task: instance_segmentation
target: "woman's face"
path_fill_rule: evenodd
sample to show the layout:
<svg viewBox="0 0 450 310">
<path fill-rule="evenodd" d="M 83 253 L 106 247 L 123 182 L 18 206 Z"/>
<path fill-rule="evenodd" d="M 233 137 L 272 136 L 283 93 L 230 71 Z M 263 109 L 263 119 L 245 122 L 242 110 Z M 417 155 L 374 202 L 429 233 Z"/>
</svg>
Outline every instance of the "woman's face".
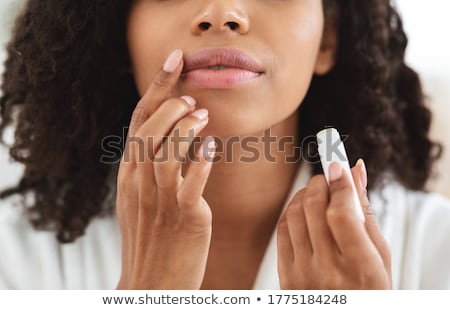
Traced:
<svg viewBox="0 0 450 310">
<path fill-rule="evenodd" d="M 252 134 L 269 128 L 289 118 L 297 109 L 307 92 L 313 73 L 324 73 L 332 64 L 332 59 L 323 56 L 320 48 L 324 25 L 322 1 L 317 0 L 140 0 L 135 0 L 130 11 L 128 26 L 128 42 L 133 68 L 133 72 L 139 92 L 143 94 L 168 55 L 175 49 L 183 49 L 186 72 L 180 80 L 173 96 L 190 95 L 197 100 L 199 108 L 207 108 L 210 113 L 210 122 L 206 130 L 207 134 L 221 137 Z"/>
</svg>

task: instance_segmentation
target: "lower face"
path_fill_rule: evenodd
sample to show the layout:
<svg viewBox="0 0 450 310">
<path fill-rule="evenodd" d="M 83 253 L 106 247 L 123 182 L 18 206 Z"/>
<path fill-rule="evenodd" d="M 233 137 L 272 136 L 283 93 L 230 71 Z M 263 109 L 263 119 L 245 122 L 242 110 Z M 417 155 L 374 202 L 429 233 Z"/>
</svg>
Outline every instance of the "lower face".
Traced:
<svg viewBox="0 0 450 310">
<path fill-rule="evenodd" d="M 243 53 L 259 64 L 261 71 L 257 73 L 246 70 L 214 71 L 222 67 L 206 68 L 201 71 L 189 73 L 179 81 L 173 95 L 177 96 L 190 95 L 198 101 L 198 108 L 205 108 L 209 110 L 210 122 L 204 134 L 225 137 L 255 134 L 283 123 L 294 114 L 303 100 L 309 87 L 314 72 L 322 38 L 324 22 L 322 1 L 314 0 L 236 0 L 232 1 L 186 0 L 135 0 L 130 9 L 128 24 L 128 43 L 134 76 L 139 93 L 143 95 L 169 54 L 176 49 L 183 50 L 185 59 L 193 56 L 201 50 L 215 48 L 229 48 Z"/>
</svg>

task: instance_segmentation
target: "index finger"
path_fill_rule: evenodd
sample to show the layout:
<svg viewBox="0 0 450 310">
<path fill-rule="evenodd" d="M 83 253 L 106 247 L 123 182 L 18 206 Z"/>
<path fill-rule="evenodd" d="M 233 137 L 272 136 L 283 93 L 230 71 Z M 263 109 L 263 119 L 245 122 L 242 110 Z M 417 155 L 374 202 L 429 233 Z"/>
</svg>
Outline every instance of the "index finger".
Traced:
<svg viewBox="0 0 450 310">
<path fill-rule="evenodd" d="M 170 97 L 181 75 L 183 64 L 183 50 L 177 49 L 170 54 L 163 65 L 158 72 L 144 95 L 138 103 L 134 110 L 130 124 L 130 135 L 133 136 L 144 122 L 157 110 L 162 103 Z"/>
</svg>

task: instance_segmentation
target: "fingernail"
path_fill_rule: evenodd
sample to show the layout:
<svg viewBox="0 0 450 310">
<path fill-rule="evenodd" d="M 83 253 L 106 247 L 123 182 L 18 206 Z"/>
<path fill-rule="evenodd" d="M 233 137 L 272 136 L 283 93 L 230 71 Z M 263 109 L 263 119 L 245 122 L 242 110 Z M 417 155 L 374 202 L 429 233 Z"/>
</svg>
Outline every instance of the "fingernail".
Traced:
<svg viewBox="0 0 450 310">
<path fill-rule="evenodd" d="M 188 103 L 189 105 L 194 106 L 196 105 L 196 101 L 193 97 L 187 96 L 181 96 L 183 97 L 179 97 Z"/>
<path fill-rule="evenodd" d="M 216 153 L 217 145 L 216 141 L 212 138 L 214 140 L 209 141 L 207 145 L 208 149 L 208 156 L 211 161 L 214 159 Z"/>
<path fill-rule="evenodd" d="M 336 162 L 334 162 L 330 165 L 329 170 L 329 178 L 330 182 L 333 182 L 338 180 L 342 177 L 343 171 L 341 165 Z"/>
<path fill-rule="evenodd" d="M 215 140 L 211 140 L 213 141 L 209 141 L 207 145 L 208 145 L 208 148 L 212 149 L 216 149 L 217 147 L 217 142 L 216 144 Z"/>
<path fill-rule="evenodd" d="M 191 114 L 195 117 L 202 121 L 207 119 L 209 114 L 208 110 L 204 109 L 199 109 L 201 110 L 197 110 Z"/>
<path fill-rule="evenodd" d="M 183 57 L 183 53 L 182 50 L 178 49 L 177 49 L 170 54 L 164 64 L 163 69 L 164 71 L 168 73 L 172 73 L 176 70 L 180 63 Z"/>
<path fill-rule="evenodd" d="M 198 156 L 205 159 L 210 162 L 212 162 L 215 156 L 216 152 L 217 144 L 214 139 L 215 138 L 209 137 L 207 137 L 204 141 L 201 146 L 198 150 L 197 152 L 197 156 Z"/>
<path fill-rule="evenodd" d="M 359 159 L 357 165 L 359 165 L 360 180 L 361 182 L 362 187 L 366 189 L 368 184 L 368 180 L 366 167 L 364 161 L 365 160 Z"/>
</svg>

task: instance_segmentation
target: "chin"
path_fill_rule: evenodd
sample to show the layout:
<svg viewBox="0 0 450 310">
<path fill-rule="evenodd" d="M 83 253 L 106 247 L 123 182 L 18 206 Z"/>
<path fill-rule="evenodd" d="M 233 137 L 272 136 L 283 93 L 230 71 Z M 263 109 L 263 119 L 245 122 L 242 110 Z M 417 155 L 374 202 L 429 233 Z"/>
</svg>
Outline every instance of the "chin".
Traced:
<svg viewBox="0 0 450 310">
<path fill-rule="evenodd" d="M 202 131 L 201 136 L 211 136 L 223 139 L 228 139 L 232 137 L 261 136 L 264 131 L 276 125 L 277 121 L 268 122 L 267 117 L 262 116 L 259 118 L 249 118 L 242 119 L 238 117 L 232 117 L 228 118 L 223 116 L 215 117 L 213 113 L 210 112 L 210 118 L 208 126 Z"/>
</svg>

